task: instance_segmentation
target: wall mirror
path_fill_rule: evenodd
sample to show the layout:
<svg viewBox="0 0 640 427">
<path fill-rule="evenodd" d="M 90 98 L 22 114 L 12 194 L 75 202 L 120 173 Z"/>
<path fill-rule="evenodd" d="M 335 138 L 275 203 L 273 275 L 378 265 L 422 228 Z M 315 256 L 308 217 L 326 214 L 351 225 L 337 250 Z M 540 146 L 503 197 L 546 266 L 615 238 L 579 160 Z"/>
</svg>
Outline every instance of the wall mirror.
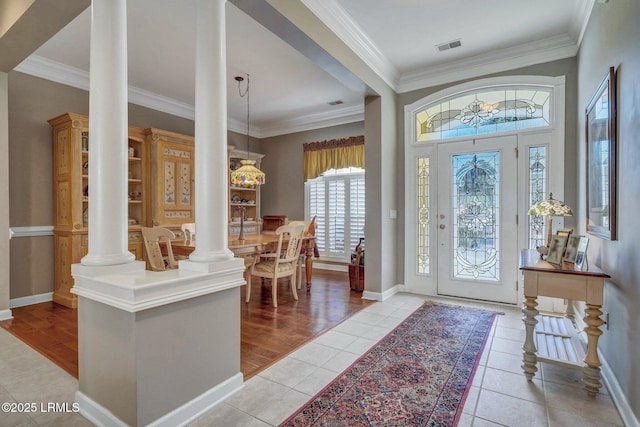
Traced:
<svg viewBox="0 0 640 427">
<path fill-rule="evenodd" d="M 611 240 L 616 240 L 616 174 L 616 96 L 615 73 L 614 67 L 610 67 L 609 71 L 596 90 L 585 111 L 587 154 L 587 183 L 586 187 L 587 215 L 587 233 Z"/>
</svg>

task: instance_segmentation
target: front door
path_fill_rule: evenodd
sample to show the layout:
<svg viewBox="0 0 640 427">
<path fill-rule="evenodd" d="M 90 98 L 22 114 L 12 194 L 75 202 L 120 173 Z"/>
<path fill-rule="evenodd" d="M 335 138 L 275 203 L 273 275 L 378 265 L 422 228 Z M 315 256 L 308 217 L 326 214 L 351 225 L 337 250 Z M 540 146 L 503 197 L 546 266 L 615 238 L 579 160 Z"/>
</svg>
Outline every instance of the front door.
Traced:
<svg viewBox="0 0 640 427">
<path fill-rule="evenodd" d="M 518 136 L 504 136 L 441 144 L 437 147 L 437 215 L 435 219 L 437 240 L 437 294 L 509 303 L 517 303 L 517 210 L 518 182 L 516 153 Z"/>
</svg>

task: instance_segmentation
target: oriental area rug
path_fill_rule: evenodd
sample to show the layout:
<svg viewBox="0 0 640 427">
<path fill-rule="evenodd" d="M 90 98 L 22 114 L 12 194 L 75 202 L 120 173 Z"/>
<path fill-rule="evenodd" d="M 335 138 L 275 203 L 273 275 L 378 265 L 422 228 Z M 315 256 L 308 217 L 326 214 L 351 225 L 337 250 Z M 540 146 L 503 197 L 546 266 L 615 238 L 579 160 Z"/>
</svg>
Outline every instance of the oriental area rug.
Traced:
<svg viewBox="0 0 640 427">
<path fill-rule="evenodd" d="M 443 304 L 427 301 L 404 321 L 362 356 L 301 408 L 282 423 L 280 427 L 299 426 L 454 426 L 459 418 L 477 366 L 496 314 L 489 311 Z"/>
</svg>

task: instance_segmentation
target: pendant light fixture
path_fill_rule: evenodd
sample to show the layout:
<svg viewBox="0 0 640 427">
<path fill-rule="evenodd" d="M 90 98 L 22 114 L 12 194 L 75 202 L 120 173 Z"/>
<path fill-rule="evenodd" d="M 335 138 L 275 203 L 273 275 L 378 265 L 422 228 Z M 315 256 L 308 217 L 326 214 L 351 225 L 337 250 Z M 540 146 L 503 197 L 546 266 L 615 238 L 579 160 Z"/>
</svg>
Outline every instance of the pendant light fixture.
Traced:
<svg viewBox="0 0 640 427">
<path fill-rule="evenodd" d="M 257 186 L 265 183 L 265 173 L 256 167 L 256 161 L 250 159 L 250 137 L 249 133 L 250 127 L 250 99 L 249 94 L 250 78 L 249 74 L 246 74 L 246 79 L 247 83 L 245 92 L 242 92 L 241 85 L 245 78 L 241 76 L 236 76 L 235 79 L 238 83 L 238 89 L 240 97 L 242 98 L 246 96 L 247 102 L 247 158 L 240 161 L 241 166 L 235 170 L 231 172 L 231 184 L 234 186 L 255 188 Z"/>
</svg>

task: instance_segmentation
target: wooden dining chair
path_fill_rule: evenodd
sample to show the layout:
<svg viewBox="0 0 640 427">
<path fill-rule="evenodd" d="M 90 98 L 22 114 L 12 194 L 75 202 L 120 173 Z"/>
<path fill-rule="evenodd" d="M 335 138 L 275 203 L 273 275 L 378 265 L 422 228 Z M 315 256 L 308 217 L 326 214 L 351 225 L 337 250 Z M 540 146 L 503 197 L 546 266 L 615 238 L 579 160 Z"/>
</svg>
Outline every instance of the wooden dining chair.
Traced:
<svg viewBox="0 0 640 427">
<path fill-rule="evenodd" d="M 195 230 L 195 223 L 183 223 L 181 226 L 181 231 L 183 232 L 185 240 L 195 240 L 196 231 Z"/>
<path fill-rule="evenodd" d="M 305 226 L 303 236 L 315 236 L 315 224 L 316 216 L 314 216 L 311 221 L 290 221 L 288 225 L 298 225 L 300 224 Z M 306 260 L 306 249 L 303 244 L 300 249 L 300 253 L 297 264 L 297 289 L 301 289 L 302 283 L 302 266 Z"/>
<path fill-rule="evenodd" d="M 252 264 L 251 269 L 251 277 L 255 276 L 263 278 L 269 278 L 272 282 L 272 297 L 273 307 L 277 307 L 277 285 L 278 279 L 289 277 L 292 293 L 295 300 L 298 300 L 296 289 L 296 275 L 297 265 L 303 240 L 303 234 L 306 227 L 301 224 L 296 225 L 285 225 L 278 228 L 275 233 L 279 236 L 276 252 L 261 255 L 261 260 Z M 247 290 L 247 302 L 249 301 L 250 295 L 250 283 L 248 283 Z M 283 241 L 285 237 L 288 239 L 286 249 L 283 250 Z"/>
<path fill-rule="evenodd" d="M 149 227 L 143 227 L 141 228 L 148 261 L 151 267 L 152 271 L 163 271 L 177 268 L 178 264 L 174 257 L 171 245 L 171 240 L 175 239 L 175 235 L 171 230 L 160 227 L 147 228 Z M 166 256 L 163 255 L 161 245 L 164 245 L 166 249 Z"/>
</svg>

